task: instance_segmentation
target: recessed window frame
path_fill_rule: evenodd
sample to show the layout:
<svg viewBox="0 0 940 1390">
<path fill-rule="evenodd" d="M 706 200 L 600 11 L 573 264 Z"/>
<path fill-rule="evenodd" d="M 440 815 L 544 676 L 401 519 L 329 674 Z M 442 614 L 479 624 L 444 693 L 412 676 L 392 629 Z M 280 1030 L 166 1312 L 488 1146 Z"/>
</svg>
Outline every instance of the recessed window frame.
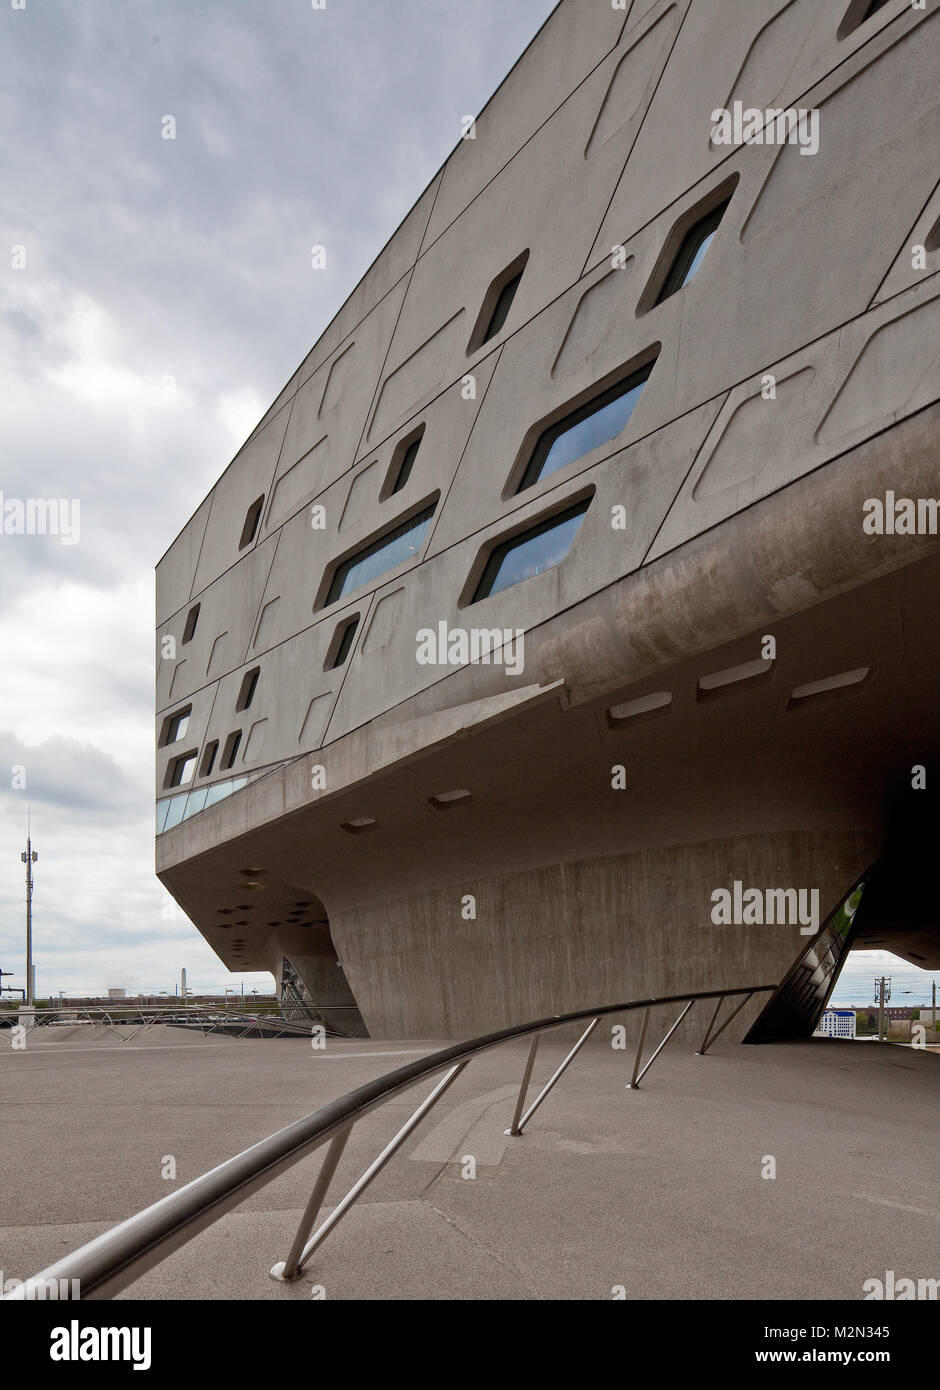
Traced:
<svg viewBox="0 0 940 1390">
<path fill-rule="evenodd" d="M 227 736 L 219 766 L 219 771 L 228 771 L 233 768 L 240 748 L 243 732 L 240 728 L 231 732 Z"/>
<path fill-rule="evenodd" d="M 497 275 L 491 283 L 484 296 L 479 314 L 468 344 L 467 356 L 472 356 L 482 347 L 493 340 L 502 332 L 511 311 L 530 256 L 528 247 Z"/>
<path fill-rule="evenodd" d="M 235 707 L 236 712 L 242 712 L 250 708 L 255 695 L 260 677 L 260 666 L 252 669 L 245 673 L 242 680 Z"/>
<path fill-rule="evenodd" d="M 575 516 L 585 517 L 590 508 L 596 491 L 593 486 L 567 498 L 547 513 L 530 517 L 524 522 L 520 522 L 508 532 L 495 537 L 482 547 L 470 572 L 458 605 L 462 609 L 504 593 L 527 580 L 520 580 L 493 593 L 493 588 L 504 560 L 524 543 L 555 530 Z M 580 524 L 565 554 L 556 564 L 527 578 L 534 579 L 557 568 L 568 558 L 581 530 Z"/>
<path fill-rule="evenodd" d="M 852 0 L 837 31 L 837 39 L 841 40 L 848 37 L 888 5 L 891 0 Z"/>
<path fill-rule="evenodd" d="M 619 373 L 613 380 L 606 378 L 606 385 L 598 382 L 589 394 L 581 393 L 575 400 L 562 407 L 526 437 L 535 442 L 527 456 L 524 451 L 512 470 L 503 498 L 522 493 L 545 479 L 562 473 L 596 452 L 614 443 L 629 425 L 642 394 L 637 399 L 628 417 L 616 434 L 548 473 L 541 472 L 556 442 L 565 435 L 638 387 L 645 387 L 651 376 L 661 348 L 658 343 L 643 354 L 641 361 L 625 373 Z"/>
<path fill-rule="evenodd" d="M 164 782 L 164 789 L 174 789 L 188 787 L 195 777 L 198 760 L 198 748 L 177 755 L 169 761 Z M 185 776 L 186 769 L 191 764 L 192 770 L 189 776 Z"/>
<path fill-rule="evenodd" d="M 418 427 L 412 430 L 401 439 L 395 447 L 379 498 L 381 502 L 404 490 L 411 478 L 415 461 L 419 453 L 426 430 L 426 423 L 422 422 Z"/>
<path fill-rule="evenodd" d="M 251 504 L 247 510 L 239 544 L 239 550 L 244 550 L 256 540 L 260 528 L 265 499 L 264 493 Z"/>
<path fill-rule="evenodd" d="M 361 621 L 361 613 L 357 612 L 342 619 L 338 624 L 333 634 L 324 664 L 324 671 L 337 670 L 344 666 L 349 659 Z"/>
<path fill-rule="evenodd" d="M 940 216 L 934 222 L 924 240 L 924 249 L 928 255 L 940 250 Z"/>
<path fill-rule="evenodd" d="M 685 285 L 680 285 L 666 293 L 667 285 L 672 277 L 689 236 L 719 209 L 722 213 L 714 232 L 719 231 L 726 218 L 740 180 L 740 174 L 736 172 L 719 184 L 682 215 L 673 226 L 666 239 L 646 288 L 637 304 L 636 317 L 640 318 L 673 297 Z"/>
<path fill-rule="evenodd" d="M 360 591 L 386 582 L 387 578 L 402 571 L 405 566 L 418 564 L 428 538 L 430 524 L 436 516 L 441 491 L 437 491 L 416 504 L 394 521 L 337 557 L 327 565 L 314 603 L 314 612 L 326 609 Z M 345 577 L 358 564 L 370 558 L 398 539 L 402 539 L 411 531 L 417 531 L 422 524 L 424 529 L 413 554 L 348 590 L 344 590 Z"/>
<path fill-rule="evenodd" d="M 181 641 L 181 645 L 186 645 L 193 639 L 196 629 L 201 608 L 201 603 L 196 603 L 188 612 Z"/>
<path fill-rule="evenodd" d="M 169 747 L 181 741 L 186 735 L 193 708 L 191 704 L 172 712 L 165 717 L 163 722 L 159 744 L 160 747 Z"/>
<path fill-rule="evenodd" d="M 219 747 L 219 740 L 215 739 L 207 743 L 203 752 L 202 760 L 199 774 L 200 778 L 206 778 L 212 775 Z"/>
</svg>

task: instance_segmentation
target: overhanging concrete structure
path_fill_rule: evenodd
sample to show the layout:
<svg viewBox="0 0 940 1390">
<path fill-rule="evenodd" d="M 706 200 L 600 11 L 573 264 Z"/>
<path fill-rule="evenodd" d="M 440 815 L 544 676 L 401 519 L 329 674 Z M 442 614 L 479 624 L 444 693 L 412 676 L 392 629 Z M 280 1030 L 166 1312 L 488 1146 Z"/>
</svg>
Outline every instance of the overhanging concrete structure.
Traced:
<svg viewBox="0 0 940 1390">
<path fill-rule="evenodd" d="M 724 887 L 818 891 L 823 918 L 878 859 L 912 868 L 889 835 L 899 797 L 917 822 L 938 752 L 940 557 L 937 438 L 940 415 L 940 15 L 902 0 L 756 0 L 750 3 L 563 0 L 157 567 L 157 874 L 229 967 L 291 975 L 322 1015 L 342 1029 L 358 1009 L 372 1035 L 455 1036 L 618 999 L 780 980 L 807 942 L 799 924 L 714 923 L 713 894 Z M 856 934 L 936 969 L 940 944 L 929 904 L 909 892 L 898 913 L 883 868 L 877 908 Z M 764 118 L 746 143 L 720 144 L 717 111 L 807 112 L 799 127 Z M 499 629 L 513 640 L 469 664 L 459 642 Z"/>
</svg>

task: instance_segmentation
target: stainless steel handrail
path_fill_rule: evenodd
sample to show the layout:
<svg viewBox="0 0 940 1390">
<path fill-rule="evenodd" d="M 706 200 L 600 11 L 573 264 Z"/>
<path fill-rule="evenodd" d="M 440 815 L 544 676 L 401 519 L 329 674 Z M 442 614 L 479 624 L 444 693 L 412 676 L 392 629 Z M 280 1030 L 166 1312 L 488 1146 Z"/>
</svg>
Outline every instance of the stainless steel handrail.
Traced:
<svg viewBox="0 0 940 1390">
<path fill-rule="evenodd" d="M 328 1140 L 330 1145 L 287 1260 L 270 1271 L 274 1278 L 289 1281 L 299 1277 L 307 1260 L 474 1057 L 522 1037 L 533 1037 L 510 1135 L 517 1136 L 567 1068 L 601 1018 L 642 1009 L 646 1011 L 631 1085 L 635 1087 L 696 1000 L 713 999 L 719 1001 L 697 1054 L 703 1055 L 734 1015 L 716 1032 L 712 1032 L 724 999 L 745 996 L 735 1014 L 756 994 L 774 991 L 777 985 L 758 985 L 735 989 L 708 991 L 631 1001 L 563 1014 L 508 1028 L 446 1048 L 373 1080 L 263 1140 L 72 1252 L 4 1296 L 4 1301 L 30 1299 L 40 1285 L 77 1280 L 82 1300 L 109 1299 Z M 363 1117 L 427 1077 L 446 1070 L 446 1074 L 313 1236 L 308 1238 L 352 1128 Z M 587 1019 L 592 1022 L 525 1115 L 521 1115 L 540 1034 Z M 651 1007 L 679 1003 L 687 1006 L 642 1071 L 639 1064 Z"/>
</svg>

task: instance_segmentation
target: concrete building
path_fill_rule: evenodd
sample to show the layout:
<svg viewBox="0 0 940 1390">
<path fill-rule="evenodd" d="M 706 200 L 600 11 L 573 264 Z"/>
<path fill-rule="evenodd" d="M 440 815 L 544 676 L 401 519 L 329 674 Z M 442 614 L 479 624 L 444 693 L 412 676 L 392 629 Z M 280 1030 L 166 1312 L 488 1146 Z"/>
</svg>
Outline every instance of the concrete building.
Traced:
<svg viewBox="0 0 940 1390">
<path fill-rule="evenodd" d="M 885 945 L 921 966 L 940 967 L 940 944 L 928 888 L 940 681 L 939 421 L 940 417 L 940 17 L 936 0 L 652 0 L 562 0 L 161 561 L 157 571 L 157 874 L 229 968 L 266 971 L 346 1032 L 358 1013 L 373 1036 L 466 1035 L 595 1003 L 787 980 L 774 1029 L 812 1031 L 849 944 Z M 755 1000 L 732 1026 L 740 1037 L 761 1008 Z"/>
</svg>

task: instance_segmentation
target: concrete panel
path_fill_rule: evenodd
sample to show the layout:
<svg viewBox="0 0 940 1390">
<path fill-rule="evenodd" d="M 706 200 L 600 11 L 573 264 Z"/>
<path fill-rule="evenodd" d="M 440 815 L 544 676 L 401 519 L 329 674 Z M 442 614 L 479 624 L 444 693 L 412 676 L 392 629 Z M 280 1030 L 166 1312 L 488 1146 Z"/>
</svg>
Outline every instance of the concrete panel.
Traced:
<svg viewBox="0 0 940 1390">
<path fill-rule="evenodd" d="M 329 436 L 325 436 L 278 478 L 273 488 L 266 520 L 266 530 L 279 527 L 307 501 L 321 491 L 329 477 L 330 465 Z"/>
<path fill-rule="evenodd" d="M 814 884 L 826 902 L 834 902 L 876 855 L 879 843 L 862 835 L 790 835 L 738 837 L 638 854 L 583 861 L 481 881 L 468 877 L 449 888 L 348 912 L 331 910 L 331 931 L 371 1036 L 465 1035 L 590 1006 L 599 999 L 641 998 L 656 994 L 770 982 L 783 975 L 800 948 L 799 930 L 794 928 L 714 927 L 707 911 L 713 889 L 735 879 L 748 883 Z M 476 921 L 460 922 L 460 897 L 469 894 L 477 900 Z M 409 980 L 408 992 L 390 992 L 384 985 L 389 978 Z M 683 1025 L 686 1038 L 701 1037 L 701 1019 Z M 741 1036 L 746 1026 L 740 1018 L 731 1025 L 732 1036 Z"/>
<path fill-rule="evenodd" d="M 156 621 L 158 625 L 166 622 L 188 601 L 193 589 L 199 553 L 202 547 L 212 502 L 211 492 L 156 566 Z"/>
<path fill-rule="evenodd" d="M 374 534 L 417 506 L 424 498 L 448 492 L 490 382 L 498 354 L 494 354 L 476 368 L 477 398 L 468 400 L 460 384 L 450 389 L 363 458 L 350 477 L 342 477 L 315 497 L 326 513 L 326 528 L 314 530 L 307 510 L 300 511 L 280 528 L 277 553 L 262 603 L 263 618 L 255 637 L 254 650 L 263 651 L 319 620 L 312 607 L 327 568 L 333 560 L 364 545 Z M 402 440 L 408 438 L 421 423 L 425 432 L 407 484 L 393 496 L 384 493 L 389 472 Z M 354 489 L 357 496 L 350 509 Z"/>
<path fill-rule="evenodd" d="M 855 442 L 876 427 L 883 428 L 937 399 L 940 391 L 940 298 L 935 298 L 910 310 L 876 330 L 866 344 L 819 430 L 818 437 L 822 443 Z"/>
<path fill-rule="evenodd" d="M 160 631 L 176 636 L 178 657 L 186 660 L 181 683 L 174 685 L 174 698 L 189 694 L 243 663 L 256 622 L 275 552 L 276 540 L 272 538 L 247 552 L 244 559 L 199 595 L 200 611 L 195 633 L 191 641 L 184 645 L 182 641 L 189 606 L 179 611 Z M 174 663 L 160 660 L 158 643 L 157 674 L 157 708 L 162 709 L 168 699 Z"/>
<path fill-rule="evenodd" d="M 423 254 L 412 279 L 390 353 L 387 374 L 392 375 L 462 310 L 466 310 L 463 334 L 453 333 L 439 347 L 438 380 L 451 383 L 476 366 L 475 362 L 556 297 L 577 278 L 624 162 L 624 154 L 617 140 L 607 141 L 589 161 L 582 160 L 567 170 L 565 201 L 558 201 L 555 168 L 559 150 L 585 149 L 609 82 L 609 74 L 600 69 L 587 80 L 497 176 L 440 239 Z M 527 249 L 530 253 L 505 329 L 477 354 L 467 358 L 468 340 L 489 286 L 500 273 Z M 491 236 L 494 225 L 500 228 L 498 241 Z"/>
<path fill-rule="evenodd" d="M 636 119 L 646 105 L 661 73 L 667 50 L 675 40 L 681 16 L 677 6 L 673 5 L 663 13 L 642 33 L 638 27 L 632 30 L 624 52 L 617 51 L 609 84 L 585 151 L 585 158 L 591 158 L 596 151 L 616 137 L 624 148 L 629 148 L 639 123 Z M 609 61 L 605 66 L 605 75 L 612 65 Z"/>
<path fill-rule="evenodd" d="M 633 263 L 631 259 L 619 270 L 604 269 L 591 287 L 585 291 L 580 300 L 552 369 L 553 378 L 564 376 L 587 360 L 608 335 L 618 312 L 624 313 L 623 301 L 629 286 L 628 273 Z"/>
<path fill-rule="evenodd" d="M 425 240 L 425 249 L 463 212 L 616 44 L 628 16 L 609 5 L 578 2 L 559 5 L 478 118 L 476 140 L 462 140 L 444 167 L 443 180 Z"/>
<path fill-rule="evenodd" d="M 347 344 L 305 381 L 296 397 L 284 443 L 277 481 L 300 460 L 309 485 L 304 494 L 306 501 L 350 469 L 357 453 L 363 429 L 370 412 L 383 363 L 406 288 L 402 283 L 380 302 L 356 330 L 354 343 Z M 349 365 L 347 381 L 334 402 L 327 398 L 332 370 L 339 361 Z M 299 482 L 290 488 L 294 497 L 303 492 Z M 276 518 L 269 518 L 268 525 L 276 524 Z"/>
<path fill-rule="evenodd" d="M 243 550 L 239 546 L 249 507 L 260 497 L 266 498 L 269 494 L 287 427 L 287 412 L 283 411 L 245 446 L 218 482 L 212 496 L 212 506 L 196 572 L 194 595 L 199 594 L 258 544 L 259 533 Z"/>
<path fill-rule="evenodd" d="M 730 395 L 649 556 L 650 561 L 802 475 L 813 471 L 880 429 L 911 414 L 937 398 L 936 333 L 931 324 L 940 300 L 925 298 L 934 290 L 930 282 L 869 314 L 738 387 Z M 768 378 L 776 380 L 777 399 L 764 399 L 763 390 Z"/>
<path fill-rule="evenodd" d="M 895 262 L 878 291 L 874 302 L 879 303 L 920 283 L 928 276 L 937 274 L 940 269 L 940 184 L 934 190 L 901 249 Z M 920 256 L 921 248 L 924 254 Z"/>
<path fill-rule="evenodd" d="M 417 632 L 447 622 L 449 627 L 528 630 L 639 565 L 718 408 L 710 405 L 636 445 L 606 458 L 587 473 L 595 496 L 564 564 L 470 607 L 460 607 L 461 595 L 482 551 L 510 530 L 538 521 L 545 512 L 585 492 L 585 475 L 550 480 L 528 492 L 496 523 L 445 549 L 436 544 L 433 559 L 387 587 L 395 590 L 394 644 L 377 647 L 368 635 L 355 663 L 354 678 L 343 688 L 329 733 L 334 739 L 445 678 L 450 668 L 417 664 Z M 613 507 L 625 506 L 630 520 L 627 531 L 612 532 Z M 507 685 L 521 684 L 519 678 L 506 677 Z M 610 534 L 616 534 L 616 546 L 606 544 Z"/>
<path fill-rule="evenodd" d="M 383 383 L 369 430 L 370 441 L 380 437 L 394 424 L 406 418 L 438 388 L 448 374 L 448 370 L 458 345 L 468 330 L 465 322 L 466 311 L 462 308 L 443 324 L 400 365 L 389 374 Z"/>
<path fill-rule="evenodd" d="M 401 293 L 419 254 L 431 211 L 437 195 L 441 177 L 438 173 L 370 267 L 312 349 L 299 369 L 300 383 L 306 381 L 344 342 L 393 290 Z"/>
<path fill-rule="evenodd" d="M 874 52 L 884 51 L 899 36 L 923 23 L 925 15 L 896 0 L 893 14 L 886 9 L 841 41 L 836 35 L 846 7 L 843 0 L 756 0 L 744 7 L 736 6 L 732 25 L 721 6 L 697 4 L 688 9 L 662 81 L 658 87 L 589 260 L 594 265 L 614 243 L 624 241 L 729 157 L 729 149 L 711 144 L 712 111 L 738 100 L 758 108 L 817 104 L 810 89 L 835 69 L 843 82 L 854 78 Z M 870 106 L 865 124 L 881 128 L 880 107 Z M 823 145 L 828 137 L 826 123 L 821 127 Z M 675 130 L 683 130 L 683 140 L 675 140 Z M 879 112 L 878 121 L 871 123 L 871 112 Z M 633 36 L 628 29 L 623 42 L 629 43 Z"/>
</svg>

